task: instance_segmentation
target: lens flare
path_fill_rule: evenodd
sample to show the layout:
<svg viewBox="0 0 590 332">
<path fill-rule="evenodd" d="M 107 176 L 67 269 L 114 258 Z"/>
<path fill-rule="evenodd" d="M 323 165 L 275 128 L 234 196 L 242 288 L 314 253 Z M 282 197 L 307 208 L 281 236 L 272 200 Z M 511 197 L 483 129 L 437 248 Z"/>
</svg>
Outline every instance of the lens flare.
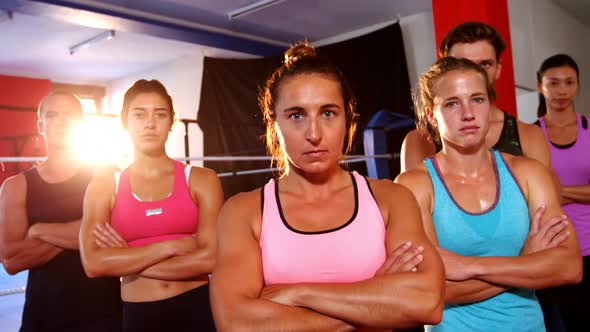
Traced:
<svg viewBox="0 0 590 332">
<path fill-rule="evenodd" d="M 86 115 L 80 126 L 73 131 L 71 138 L 72 147 L 80 160 L 86 163 L 105 165 L 116 165 L 121 168 L 127 167 L 133 158 L 133 146 L 129 137 L 122 127 L 119 118 L 93 115 Z"/>
</svg>

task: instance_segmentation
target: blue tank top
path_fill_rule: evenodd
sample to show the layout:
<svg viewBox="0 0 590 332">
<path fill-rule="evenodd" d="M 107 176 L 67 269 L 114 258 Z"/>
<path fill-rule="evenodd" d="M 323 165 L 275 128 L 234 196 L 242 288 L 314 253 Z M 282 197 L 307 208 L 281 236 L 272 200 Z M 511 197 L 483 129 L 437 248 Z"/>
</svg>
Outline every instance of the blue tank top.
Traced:
<svg viewBox="0 0 590 332">
<path fill-rule="evenodd" d="M 433 220 L 440 247 L 465 256 L 518 256 L 529 232 L 530 222 L 527 204 L 523 194 L 514 177 L 498 151 L 492 149 L 492 159 L 496 176 L 496 198 L 494 204 L 488 209 L 480 213 L 471 213 L 463 209 L 452 197 L 433 157 L 424 161 L 434 187 L 434 201 Z M 494 331 L 527 331 L 534 332 L 545 331 L 543 316 L 533 289 L 512 288 L 498 295 L 479 302 L 468 304 L 445 304 L 443 314 L 443 318 L 440 324 L 426 327 L 426 331 L 444 332 L 451 331 Z"/>
</svg>

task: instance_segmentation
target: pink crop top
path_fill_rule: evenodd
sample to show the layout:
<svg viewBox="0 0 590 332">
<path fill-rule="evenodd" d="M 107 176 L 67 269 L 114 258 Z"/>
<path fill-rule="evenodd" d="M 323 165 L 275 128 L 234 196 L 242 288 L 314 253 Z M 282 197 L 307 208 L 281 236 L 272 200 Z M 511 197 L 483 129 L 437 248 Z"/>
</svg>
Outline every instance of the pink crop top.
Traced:
<svg viewBox="0 0 590 332">
<path fill-rule="evenodd" d="M 353 215 L 348 222 L 334 229 L 320 232 L 305 232 L 297 230 L 289 225 L 283 214 L 278 193 L 278 181 L 270 180 L 263 188 L 263 210 L 261 232 L 259 244 L 261 249 L 264 279 L 265 285 L 286 283 L 321 282 L 355 282 L 371 278 L 386 260 L 385 226 L 379 209 L 374 199 L 367 181 L 363 176 L 353 172 L 351 176 L 354 188 L 355 206 Z"/>
<path fill-rule="evenodd" d="M 175 161 L 175 169 L 173 190 L 169 197 L 156 201 L 141 201 L 132 193 L 129 177 L 129 169 L 125 169 L 121 174 L 117 188 L 116 200 L 111 216 L 111 225 L 123 238 L 131 246 L 140 246 L 162 241 L 193 235 L 197 231 L 199 219 L 198 208 L 191 195 L 184 173 L 184 164 Z"/>
</svg>

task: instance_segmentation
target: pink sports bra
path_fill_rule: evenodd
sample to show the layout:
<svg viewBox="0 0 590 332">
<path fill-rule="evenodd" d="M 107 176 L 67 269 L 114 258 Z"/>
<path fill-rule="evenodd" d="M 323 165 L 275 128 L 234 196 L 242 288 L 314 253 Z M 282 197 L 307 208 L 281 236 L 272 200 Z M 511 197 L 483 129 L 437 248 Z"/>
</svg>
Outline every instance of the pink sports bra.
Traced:
<svg viewBox="0 0 590 332">
<path fill-rule="evenodd" d="M 131 246 L 140 246 L 162 241 L 193 235 L 197 231 L 199 220 L 198 208 L 191 195 L 187 179 L 185 181 L 184 164 L 175 161 L 174 183 L 172 193 L 165 199 L 154 201 L 141 201 L 132 193 L 129 177 L 129 169 L 125 169 L 121 174 L 117 187 L 116 201 L 111 216 L 111 225 L 123 238 Z"/>
<path fill-rule="evenodd" d="M 318 232 L 305 232 L 294 229 L 285 218 L 281 207 L 277 181 L 271 180 L 263 187 L 263 208 L 261 232 L 259 244 L 261 249 L 265 285 L 284 283 L 320 282 L 354 282 L 372 278 L 386 260 L 385 226 L 379 209 L 374 199 L 367 181 L 363 176 L 353 172 L 351 176 L 354 188 L 355 206 L 354 213 L 348 222 L 334 229 Z"/>
</svg>

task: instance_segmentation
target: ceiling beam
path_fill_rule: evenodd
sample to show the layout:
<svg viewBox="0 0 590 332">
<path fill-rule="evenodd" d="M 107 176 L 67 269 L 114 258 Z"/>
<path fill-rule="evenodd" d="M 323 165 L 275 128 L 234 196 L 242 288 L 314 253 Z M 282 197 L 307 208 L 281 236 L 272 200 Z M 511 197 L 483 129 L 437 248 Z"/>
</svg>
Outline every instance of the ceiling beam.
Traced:
<svg viewBox="0 0 590 332">
<path fill-rule="evenodd" d="M 55 0 L 2 0 L 0 4 L 0 9 L 12 11 L 30 15 L 48 17 L 88 27 L 136 33 L 229 50 L 263 56 L 267 56 L 281 54 L 288 47 L 288 43 L 236 32 L 220 28 L 208 26 L 194 22 L 168 17 L 161 15 L 102 3 L 90 0 L 69 1 Z"/>
</svg>

